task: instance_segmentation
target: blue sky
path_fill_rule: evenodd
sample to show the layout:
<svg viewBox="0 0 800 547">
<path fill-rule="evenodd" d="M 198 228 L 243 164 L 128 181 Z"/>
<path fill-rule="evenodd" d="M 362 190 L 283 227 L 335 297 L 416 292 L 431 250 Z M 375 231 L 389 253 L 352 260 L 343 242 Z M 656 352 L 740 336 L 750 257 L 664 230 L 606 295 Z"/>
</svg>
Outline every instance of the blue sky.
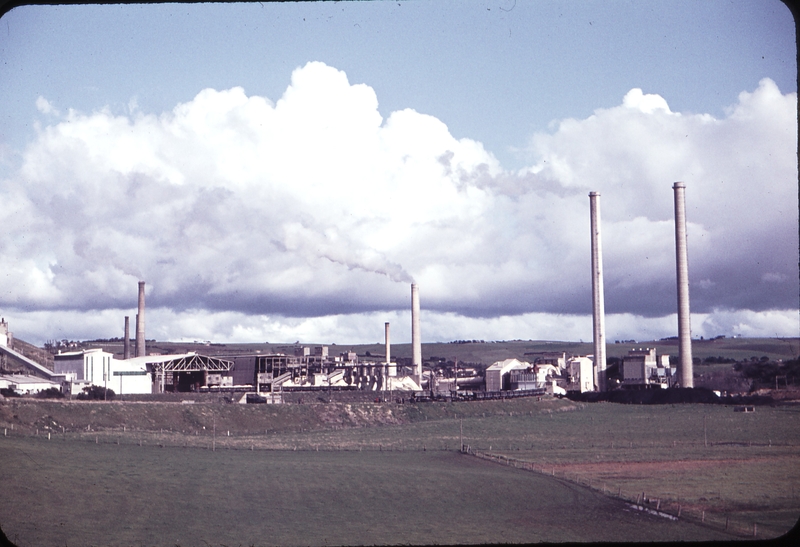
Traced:
<svg viewBox="0 0 800 547">
<path fill-rule="evenodd" d="M 781 2 L 509 1 L 347 2 L 74 6 L 24 6 L 0 18 L 0 196 L 0 219 L 12 227 L 1 247 L 10 274 L 0 281 L 0 310 L 23 339 L 114 337 L 135 302 L 136 279 L 148 280 L 151 335 L 163 339 L 378 341 L 384 320 L 394 322 L 401 341 L 407 321 L 408 279 L 419 281 L 423 308 L 429 307 L 426 341 L 466 338 L 591 338 L 588 262 L 588 190 L 603 193 L 609 338 L 654 338 L 673 335 L 674 281 L 670 184 L 686 177 L 690 226 L 690 274 L 696 334 L 797 335 L 796 50 L 793 16 Z M 765 199 L 746 184 L 754 179 L 776 187 Z M 333 151 L 338 143 L 354 143 L 372 155 Z M 771 220 L 761 227 L 754 206 L 769 209 Z M 139 188 L 156 201 L 126 202 Z M 425 207 L 404 196 L 416 190 Z M 152 233 L 140 226 L 162 222 Z M 249 241 L 262 228 L 263 239 Z"/>
<path fill-rule="evenodd" d="M 763 77 L 771 77 L 785 94 L 796 91 L 794 24 L 789 10 L 779 1 L 726 2 L 663 1 L 460 1 L 344 2 L 79 6 L 34 6 L 19 8 L 3 16 L 6 33 L 0 39 L 5 75 L 0 86 L 4 141 L 20 146 L 34 137 L 35 99 L 41 94 L 57 107 L 89 112 L 107 105 L 115 112 L 123 112 L 134 99 L 142 112 L 160 113 L 194 97 L 200 89 L 242 86 L 246 92 L 276 99 L 283 93 L 292 71 L 310 61 L 321 61 L 347 73 L 351 83 L 366 83 L 375 89 L 383 116 L 405 107 L 438 117 L 456 138 L 478 139 L 510 169 L 523 166 L 528 158 L 511 150 L 524 148 L 531 133 L 545 131 L 551 121 L 571 117 L 586 118 L 594 109 L 614 106 L 634 86 L 667 97 L 673 111 L 719 114 L 744 90 L 753 89 Z"/>
</svg>

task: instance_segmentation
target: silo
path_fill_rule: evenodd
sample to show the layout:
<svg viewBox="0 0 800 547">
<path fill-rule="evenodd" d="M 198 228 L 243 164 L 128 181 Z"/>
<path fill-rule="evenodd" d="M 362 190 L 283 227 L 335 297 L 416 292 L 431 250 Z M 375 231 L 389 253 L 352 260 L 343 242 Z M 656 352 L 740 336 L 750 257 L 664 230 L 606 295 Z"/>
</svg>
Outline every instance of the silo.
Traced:
<svg viewBox="0 0 800 547">
<path fill-rule="evenodd" d="M 676 181 L 673 186 L 674 193 L 676 256 L 678 311 L 678 317 L 680 385 L 684 388 L 693 388 L 693 369 L 691 339 L 690 307 L 689 298 L 688 263 L 685 205 L 685 183 Z"/>
<path fill-rule="evenodd" d="M 596 192 L 589 193 L 590 203 L 592 289 L 593 309 L 593 330 L 594 374 L 595 386 L 598 391 L 606 391 L 606 345 L 604 319 L 604 297 L 602 252 L 600 228 L 600 213 L 599 200 L 600 194 Z"/>
</svg>

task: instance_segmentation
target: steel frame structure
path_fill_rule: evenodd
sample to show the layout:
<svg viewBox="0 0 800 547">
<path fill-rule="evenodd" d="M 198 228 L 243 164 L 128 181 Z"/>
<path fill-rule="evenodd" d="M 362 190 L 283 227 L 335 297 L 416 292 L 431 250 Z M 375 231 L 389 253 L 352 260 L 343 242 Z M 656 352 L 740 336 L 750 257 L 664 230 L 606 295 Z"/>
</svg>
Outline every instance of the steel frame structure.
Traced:
<svg viewBox="0 0 800 547">
<path fill-rule="evenodd" d="M 158 362 L 149 363 L 155 372 L 191 372 L 212 371 L 216 372 L 231 371 L 234 362 L 197 354 L 193 354 Z"/>
</svg>

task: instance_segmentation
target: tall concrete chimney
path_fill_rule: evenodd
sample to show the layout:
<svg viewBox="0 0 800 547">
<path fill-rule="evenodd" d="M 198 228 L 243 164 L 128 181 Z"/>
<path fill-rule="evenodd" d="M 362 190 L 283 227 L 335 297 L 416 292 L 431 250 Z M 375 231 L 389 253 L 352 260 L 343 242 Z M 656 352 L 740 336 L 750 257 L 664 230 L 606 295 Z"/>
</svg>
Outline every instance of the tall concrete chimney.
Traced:
<svg viewBox="0 0 800 547">
<path fill-rule="evenodd" d="M 421 388 L 422 374 L 422 358 L 421 347 L 420 324 L 420 310 L 418 286 L 412 282 L 411 287 L 412 321 L 412 358 L 413 374 Z"/>
<path fill-rule="evenodd" d="M 676 254 L 678 309 L 679 353 L 680 383 L 682 388 L 693 388 L 693 362 L 692 357 L 689 290 L 687 242 L 685 205 L 685 183 L 676 181 L 673 186 L 674 194 Z"/>
<path fill-rule="evenodd" d="M 130 337 L 129 320 L 129 316 L 124 316 L 124 328 L 123 351 L 123 359 L 130 359 Z"/>
<path fill-rule="evenodd" d="M 600 194 L 596 192 L 589 193 L 590 203 L 591 227 L 591 258 L 592 280 L 593 317 L 594 372 L 596 389 L 601 392 L 606 391 L 606 345 L 604 319 L 604 297 L 602 252 L 600 226 L 600 211 L 599 200 Z"/>
<path fill-rule="evenodd" d="M 145 281 L 139 281 L 138 305 L 138 309 L 136 329 L 136 356 L 146 356 L 145 329 Z"/>
<path fill-rule="evenodd" d="M 391 362 L 390 334 L 390 323 L 386 321 L 385 326 L 385 360 L 387 368 L 387 375 L 392 377 L 396 376 L 396 366 L 392 365 Z"/>
</svg>

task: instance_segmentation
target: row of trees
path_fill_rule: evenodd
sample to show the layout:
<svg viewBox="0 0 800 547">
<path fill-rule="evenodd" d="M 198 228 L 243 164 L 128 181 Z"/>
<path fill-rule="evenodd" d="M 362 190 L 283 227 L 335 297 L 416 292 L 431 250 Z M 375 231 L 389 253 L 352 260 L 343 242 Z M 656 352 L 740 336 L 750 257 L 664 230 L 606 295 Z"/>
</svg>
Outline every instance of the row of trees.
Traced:
<svg viewBox="0 0 800 547">
<path fill-rule="evenodd" d="M 800 376 L 800 357 L 783 362 L 777 362 L 762 359 L 755 361 L 735 363 L 733 367 L 734 371 L 740 372 L 743 377 L 752 381 L 752 388 L 754 389 L 774 387 L 781 384 L 786 385 L 794 384 Z"/>
</svg>

